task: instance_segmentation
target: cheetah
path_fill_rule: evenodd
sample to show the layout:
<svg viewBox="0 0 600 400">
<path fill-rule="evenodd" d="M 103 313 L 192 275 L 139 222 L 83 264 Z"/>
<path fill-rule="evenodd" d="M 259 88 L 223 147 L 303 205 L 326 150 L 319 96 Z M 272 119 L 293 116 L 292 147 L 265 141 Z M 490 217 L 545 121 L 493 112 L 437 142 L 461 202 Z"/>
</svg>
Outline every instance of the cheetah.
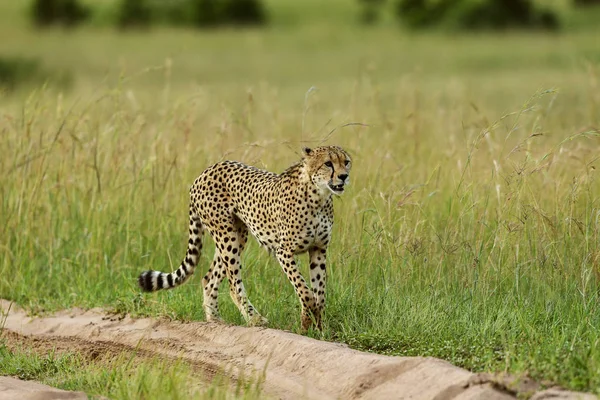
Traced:
<svg viewBox="0 0 600 400">
<path fill-rule="evenodd" d="M 275 256 L 295 291 L 301 306 L 301 327 L 304 332 L 314 323 L 318 330 L 322 329 L 321 315 L 325 306 L 326 271 L 326 253 L 331 238 L 334 215 L 333 210 L 333 197 L 342 195 L 348 182 L 352 162 L 348 153 L 338 146 L 324 146 L 313 148 L 304 148 L 301 160 L 279 174 L 263 170 L 235 161 L 222 161 L 207 168 L 194 182 L 190 190 L 189 233 L 187 252 L 178 269 L 170 273 L 149 270 L 139 274 L 138 283 L 142 290 L 148 292 L 177 287 L 186 281 L 194 272 L 201 252 L 203 232 L 206 228 L 215 242 L 215 252 L 212 264 L 202 281 L 205 313 L 207 321 L 220 321 L 217 296 L 220 283 L 227 277 L 229 282 L 231 298 L 248 324 L 253 325 L 263 325 L 268 321 L 260 315 L 248 299 L 242 280 L 240 259 L 250 231 L 260 244 Z M 309 253 L 311 290 L 299 271 L 294 257 L 305 252 Z"/>
</svg>

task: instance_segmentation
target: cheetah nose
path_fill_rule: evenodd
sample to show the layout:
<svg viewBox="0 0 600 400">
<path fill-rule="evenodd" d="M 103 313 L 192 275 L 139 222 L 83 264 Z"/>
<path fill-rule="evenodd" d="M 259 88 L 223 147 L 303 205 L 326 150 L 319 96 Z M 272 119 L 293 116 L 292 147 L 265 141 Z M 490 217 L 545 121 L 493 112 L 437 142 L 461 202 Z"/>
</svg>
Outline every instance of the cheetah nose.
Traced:
<svg viewBox="0 0 600 400">
<path fill-rule="evenodd" d="M 338 178 L 343 181 L 344 181 L 348 178 L 348 174 L 341 174 L 339 176 L 338 174 Z"/>
</svg>

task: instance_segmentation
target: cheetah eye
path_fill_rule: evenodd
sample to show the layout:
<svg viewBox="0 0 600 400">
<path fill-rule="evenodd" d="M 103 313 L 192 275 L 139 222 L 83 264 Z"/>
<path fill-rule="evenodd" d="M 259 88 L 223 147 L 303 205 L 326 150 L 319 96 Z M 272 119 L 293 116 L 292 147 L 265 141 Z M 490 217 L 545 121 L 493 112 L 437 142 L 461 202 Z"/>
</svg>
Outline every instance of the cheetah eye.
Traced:
<svg viewBox="0 0 600 400">
<path fill-rule="evenodd" d="M 331 161 L 328 161 L 324 163 L 324 165 L 330 168 L 333 168 L 333 165 Z"/>
<path fill-rule="evenodd" d="M 350 162 L 349 160 L 345 160 L 345 166 L 348 166 Z"/>
</svg>

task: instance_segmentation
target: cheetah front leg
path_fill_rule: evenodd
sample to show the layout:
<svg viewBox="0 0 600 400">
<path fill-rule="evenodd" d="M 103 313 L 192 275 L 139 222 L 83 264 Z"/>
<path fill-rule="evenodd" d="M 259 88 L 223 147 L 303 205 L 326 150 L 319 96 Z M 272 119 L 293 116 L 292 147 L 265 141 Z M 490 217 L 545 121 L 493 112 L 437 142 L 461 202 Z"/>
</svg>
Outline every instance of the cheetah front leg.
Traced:
<svg viewBox="0 0 600 400">
<path fill-rule="evenodd" d="M 327 273 L 326 268 L 326 248 L 314 248 L 309 249 L 311 283 L 315 304 L 313 312 L 318 330 L 322 330 L 322 313 L 325 307 L 325 294 Z"/>
<path fill-rule="evenodd" d="M 296 264 L 293 252 L 281 249 L 277 251 L 276 256 L 289 281 L 294 287 L 297 295 L 301 304 L 301 328 L 302 332 L 306 332 L 312 323 L 311 313 L 314 309 L 315 305 L 314 297 L 312 292 L 308 287 L 305 280 L 298 270 Z"/>
</svg>

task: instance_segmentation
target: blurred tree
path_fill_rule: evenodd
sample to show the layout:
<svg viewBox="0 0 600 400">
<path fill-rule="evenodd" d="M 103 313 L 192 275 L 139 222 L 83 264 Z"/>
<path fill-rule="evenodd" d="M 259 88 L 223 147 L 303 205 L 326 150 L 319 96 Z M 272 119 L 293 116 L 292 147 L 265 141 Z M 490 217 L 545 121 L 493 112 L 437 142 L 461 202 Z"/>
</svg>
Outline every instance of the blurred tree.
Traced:
<svg viewBox="0 0 600 400">
<path fill-rule="evenodd" d="M 152 20 L 151 10 L 146 0 L 121 0 L 118 12 L 118 19 L 117 24 L 122 28 L 149 26 Z"/>
<path fill-rule="evenodd" d="M 56 1 L 41 0 L 37 0 L 33 2 L 31 12 L 34 23 L 38 26 L 42 26 L 49 25 L 55 22 L 56 16 Z"/>
<path fill-rule="evenodd" d="M 223 5 L 223 16 L 224 22 L 236 25 L 259 25 L 266 22 L 266 13 L 262 3 L 258 0 L 224 0 Z"/>
<path fill-rule="evenodd" d="M 574 4 L 577 6 L 583 6 L 600 5 L 600 0 L 574 0 Z"/>
<path fill-rule="evenodd" d="M 82 5 L 76 0 L 63 0 L 62 5 L 62 11 L 61 9 L 63 23 L 66 25 L 74 25 L 78 23 L 82 22 L 87 19 L 91 15 L 90 10 Z"/>
<path fill-rule="evenodd" d="M 558 17 L 550 11 L 537 9 L 530 0 L 398 0 L 397 7 L 397 16 L 409 27 L 415 29 L 425 28 L 436 25 L 440 25 L 457 29 L 477 30 L 484 29 L 504 29 L 513 28 L 536 29 L 557 29 L 559 25 Z"/>
<path fill-rule="evenodd" d="M 147 26 L 154 24 L 164 24 L 178 26 L 194 26 L 202 28 L 213 27 L 224 25 L 237 25 L 262 24 L 266 22 L 266 13 L 260 0 L 180 0 L 176 1 L 154 0 L 120 0 L 118 25 L 122 27 Z"/>
<path fill-rule="evenodd" d="M 193 0 L 194 19 L 193 23 L 197 26 L 204 27 L 214 26 L 218 24 L 221 18 L 218 0 Z"/>
<path fill-rule="evenodd" d="M 379 20 L 381 7 L 384 5 L 386 0 L 358 0 L 362 5 L 362 9 L 360 19 L 363 24 L 370 25 L 375 23 Z"/>
<path fill-rule="evenodd" d="M 407 26 L 414 29 L 419 28 L 425 28 L 438 23 L 441 23 L 449 8 L 454 7 L 459 0 L 444 0 L 435 2 L 426 0 L 399 0 L 397 3 L 397 15 Z"/>
<path fill-rule="evenodd" d="M 36 26 L 41 27 L 56 24 L 67 26 L 73 26 L 83 21 L 89 17 L 90 13 L 89 9 L 83 6 L 76 0 L 34 0 L 31 9 L 31 14 L 33 21 Z"/>
</svg>

